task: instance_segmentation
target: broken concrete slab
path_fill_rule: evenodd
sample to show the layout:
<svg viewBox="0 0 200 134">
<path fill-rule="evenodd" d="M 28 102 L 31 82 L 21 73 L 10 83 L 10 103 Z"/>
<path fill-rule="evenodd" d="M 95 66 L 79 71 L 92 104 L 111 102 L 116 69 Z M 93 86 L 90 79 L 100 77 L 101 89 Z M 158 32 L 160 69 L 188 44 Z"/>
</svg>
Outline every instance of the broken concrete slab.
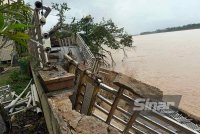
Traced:
<svg viewBox="0 0 200 134">
<path fill-rule="evenodd" d="M 72 110 L 72 104 L 69 98 L 69 96 L 72 94 L 68 93 L 64 93 L 66 94 L 61 94 L 54 96 L 48 98 L 48 101 L 51 108 L 54 114 L 57 119 L 62 133 L 65 134 L 63 133 L 69 134 L 67 133 L 86 134 L 92 134 L 96 133 L 101 134 L 115 134 L 119 133 L 116 129 L 110 126 L 96 118 L 92 116 L 83 115 L 74 110 Z"/>
</svg>

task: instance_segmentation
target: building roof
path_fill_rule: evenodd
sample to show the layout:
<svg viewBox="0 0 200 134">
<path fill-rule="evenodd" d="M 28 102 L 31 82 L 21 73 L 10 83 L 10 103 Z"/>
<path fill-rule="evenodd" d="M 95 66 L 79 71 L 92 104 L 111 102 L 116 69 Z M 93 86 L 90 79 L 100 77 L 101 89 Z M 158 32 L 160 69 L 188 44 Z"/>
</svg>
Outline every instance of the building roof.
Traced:
<svg viewBox="0 0 200 134">
<path fill-rule="evenodd" d="M 9 48 L 3 48 L 0 53 L 0 60 L 3 61 L 7 61 L 11 60 L 11 55 L 13 47 L 11 46 L 7 47 Z"/>
</svg>

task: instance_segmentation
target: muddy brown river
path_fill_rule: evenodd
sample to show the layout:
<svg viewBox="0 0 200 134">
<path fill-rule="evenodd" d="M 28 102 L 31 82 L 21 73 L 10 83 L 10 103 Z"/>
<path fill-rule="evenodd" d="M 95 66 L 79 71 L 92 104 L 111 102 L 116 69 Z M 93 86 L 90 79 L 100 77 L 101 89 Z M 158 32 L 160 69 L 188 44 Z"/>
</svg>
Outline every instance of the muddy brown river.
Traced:
<svg viewBox="0 0 200 134">
<path fill-rule="evenodd" d="M 134 41 L 133 45 L 137 47 L 131 49 L 127 48 L 126 50 L 128 57 L 124 59 L 123 50 L 112 50 L 113 57 L 116 63 L 114 70 L 119 71 L 125 74 L 133 77 L 139 80 L 159 88 L 166 94 L 173 95 L 182 95 L 181 104 L 180 102 L 179 108 L 183 109 L 193 115 L 200 117 L 200 31 L 199 29 L 193 30 L 174 32 L 155 34 L 136 36 L 133 37 Z"/>
</svg>

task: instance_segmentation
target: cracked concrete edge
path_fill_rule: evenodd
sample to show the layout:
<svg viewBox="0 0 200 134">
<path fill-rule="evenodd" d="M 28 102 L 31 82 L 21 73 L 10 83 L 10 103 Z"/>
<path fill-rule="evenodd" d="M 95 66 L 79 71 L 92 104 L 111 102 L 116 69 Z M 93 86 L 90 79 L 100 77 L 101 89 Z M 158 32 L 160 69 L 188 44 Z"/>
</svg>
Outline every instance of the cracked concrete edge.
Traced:
<svg viewBox="0 0 200 134">
<path fill-rule="evenodd" d="M 57 120 L 60 127 L 61 131 L 62 134 L 92 134 L 97 132 L 100 134 L 105 134 L 103 133 L 110 134 L 114 134 L 119 133 L 117 130 L 103 122 L 96 118 L 92 116 L 82 115 L 76 111 L 74 110 L 72 110 L 72 106 L 71 102 L 69 98 L 70 94 L 66 93 L 64 96 L 64 94 L 56 96 L 50 97 L 48 100 L 49 103 L 54 115 Z"/>
</svg>

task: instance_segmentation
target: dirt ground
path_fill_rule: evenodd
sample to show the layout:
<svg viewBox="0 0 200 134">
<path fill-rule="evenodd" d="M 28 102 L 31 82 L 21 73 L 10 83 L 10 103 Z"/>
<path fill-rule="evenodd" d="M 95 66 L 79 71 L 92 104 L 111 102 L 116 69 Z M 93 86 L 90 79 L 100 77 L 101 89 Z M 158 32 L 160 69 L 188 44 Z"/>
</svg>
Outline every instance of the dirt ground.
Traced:
<svg viewBox="0 0 200 134">
<path fill-rule="evenodd" d="M 45 120 L 43 116 L 41 118 L 36 112 L 30 111 L 26 111 L 28 112 L 21 113 L 12 118 L 13 121 L 12 126 L 11 134 L 48 134 L 48 131 L 46 125 Z"/>
</svg>

